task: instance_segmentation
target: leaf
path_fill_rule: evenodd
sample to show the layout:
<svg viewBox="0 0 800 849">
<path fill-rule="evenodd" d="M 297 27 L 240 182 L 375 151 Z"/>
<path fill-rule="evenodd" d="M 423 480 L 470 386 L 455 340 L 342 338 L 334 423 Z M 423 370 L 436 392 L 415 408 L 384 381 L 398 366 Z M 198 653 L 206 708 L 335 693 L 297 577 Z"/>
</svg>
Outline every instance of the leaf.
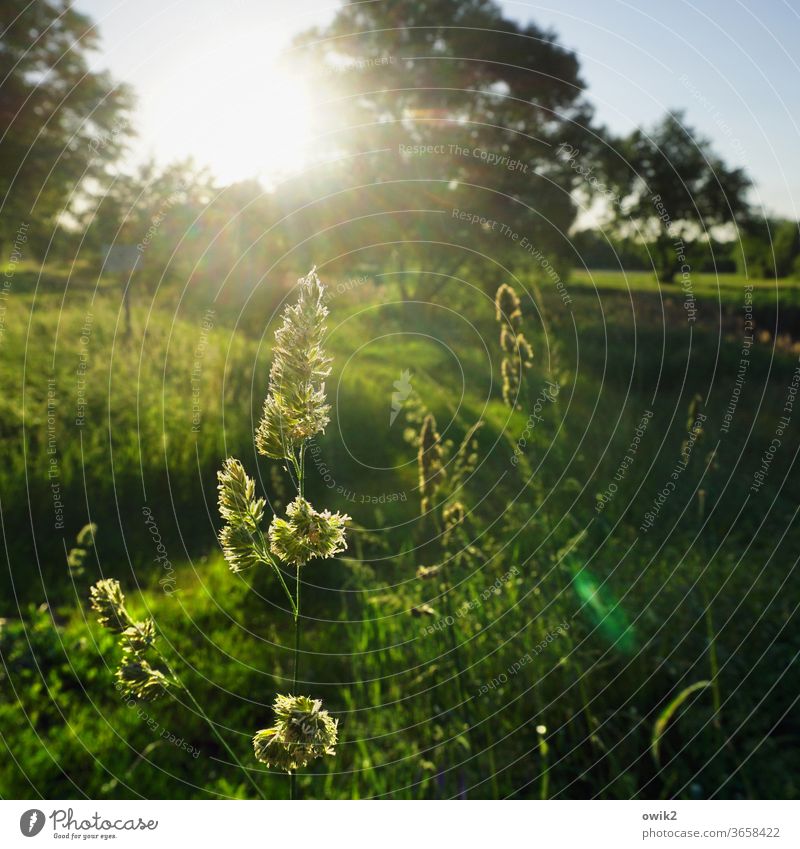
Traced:
<svg viewBox="0 0 800 849">
<path fill-rule="evenodd" d="M 651 749 L 655 762 L 660 766 L 660 745 L 661 739 L 671 718 L 682 704 L 695 692 L 710 685 L 710 680 L 704 680 L 695 683 L 685 688 L 673 699 L 669 703 L 659 715 L 654 725 L 651 745 Z"/>
</svg>

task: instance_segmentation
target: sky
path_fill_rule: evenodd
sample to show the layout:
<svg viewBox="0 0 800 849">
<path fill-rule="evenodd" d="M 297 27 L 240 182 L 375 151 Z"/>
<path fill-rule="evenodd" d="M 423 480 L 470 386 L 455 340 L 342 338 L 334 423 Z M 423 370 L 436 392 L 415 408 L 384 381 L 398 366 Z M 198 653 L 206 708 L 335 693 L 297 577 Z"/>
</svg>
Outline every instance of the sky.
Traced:
<svg viewBox="0 0 800 849">
<path fill-rule="evenodd" d="M 688 123 L 708 138 L 730 164 L 744 166 L 754 182 L 753 200 L 767 212 L 800 219 L 800 53 L 800 0 L 635 0 L 551 0 L 547 2 L 500 2 L 508 17 L 554 29 L 563 45 L 577 52 L 597 120 L 616 133 L 654 124 L 668 109 L 685 109 Z M 135 156 L 152 153 L 160 162 L 192 155 L 224 181 L 256 176 L 253 163 L 278 156 L 291 166 L 306 133 L 303 89 L 287 78 L 278 86 L 267 86 L 279 51 L 295 31 L 330 20 L 338 3 L 322 0 L 77 0 L 75 6 L 98 22 L 103 48 L 93 63 L 134 86 L 139 100 L 134 120 L 139 136 Z M 275 114 L 287 116 L 286 121 L 274 121 Z"/>
</svg>

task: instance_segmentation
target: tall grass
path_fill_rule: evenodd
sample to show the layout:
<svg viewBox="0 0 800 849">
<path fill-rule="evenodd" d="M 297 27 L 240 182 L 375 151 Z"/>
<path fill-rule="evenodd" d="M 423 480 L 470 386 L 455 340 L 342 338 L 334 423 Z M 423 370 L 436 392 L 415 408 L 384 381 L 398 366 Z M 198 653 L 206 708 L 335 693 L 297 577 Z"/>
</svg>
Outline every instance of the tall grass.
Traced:
<svg viewBox="0 0 800 849">
<path fill-rule="evenodd" d="M 332 301 L 330 348 L 337 360 L 329 385 L 339 416 L 307 463 L 306 497 L 321 504 L 340 498 L 354 519 L 351 551 L 341 560 L 320 562 L 304 591 L 303 678 L 342 723 L 336 761 L 317 762 L 297 778 L 302 796 L 333 798 L 569 797 L 700 796 L 720 786 L 722 795 L 796 796 L 797 751 L 789 691 L 774 687 L 774 670 L 788 668 L 798 648 L 795 624 L 796 482 L 768 484 L 770 496 L 742 511 L 739 493 L 758 461 L 739 450 L 751 425 L 753 444 L 768 444 L 775 424 L 758 415 L 759 398 L 747 393 L 740 402 L 738 426 L 717 460 L 733 483 L 708 500 L 713 535 L 700 547 L 695 495 L 703 469 L 689 469 L 653 531 L 633 545 L 641 514 L 679 455 L 687 432 L 682 411 L 715 370 L 736 362 L 740 345 L 734 325 L 700 324 L 689 341 L 684 324 L 662 324 L 658 299 L 641 293 L 633 330 L 628 296 L 577 289 L 574 326 L 543 292 L 552 322 L 547 338 L 531 318 L 525 331 L 535 351 L 528 381 L 535 391 L 546 385 L 551 337 L 560 341 L 560 390 L 529 437 L 516 467 L 511 463 L 529 411 L 508 409 L 499 394 L 500 358 L 490 368 L 457 325 L 415 314 L 413 341 L 361 347 L 363 340 L 404 328 L 401 312 L 360 313 L 358 295 Z M 67 492 L 68 544 L 86 520 L 97 521 L 96 558 L 86 558 L 84 584 L 113 563 L 136 607 L 169 624 L 170 652 L 197 660 L 180 673 L 238 758 L 251 755 L 250 734 L 265 721 L 267 698 L 292 678 L 294 632 L 281 587 L 262 571 L 233 579 L 215 547 L 214 485 L 220 456 L 238 453 L 273 497 L 273 477 L 250 448 L 270 355 L 259 339 L 236 336 L 221 317 L 203 365 L 203 430 L 193 441 L 188 379 L 203 311 L 172 321 L 155 314 L 146 344 L 112 360 L 114 307 L 99 299 L 92 351 L 93 387 L 85 428 L 76 441 L 65 410 L 59 409 L 59 458 Z M 14 585 L 22 599 L 20 614 L 8 595 L 0 644 L 3 660 L 2 729 L 24 717 L 25 731 L 14 735 L 12 756 L 0 757 L 0 784 L 5 794 L 132 796 L 253 796 L 253 789 L 199 716 L 163 699 L 141 715 L 110 692 L 104 658 L 114 657 L 113 638 L 87 623 L 85 606 L 57 544 L 39 558 L 48 580 L 46 597 L 33 559 L 6 526 Z M 402 420 L 389 427 L 393 383 L 406 367 L 443 440 L 457 449 L 476 420 L 479 457 L 463 504 L 475 559 L 459 543 L 448 578 L 418 579 L 417 568 L 441 563 L 429 517 L 420 517 L 415 448 L 404 439 Z M 24 529 L 36 478 L 33 506 L 48 505 L 44 436 L 53 316 L 37 312 L 32 319 L 40 345 L 28 345 L 24 320 L 9 327 L 5 351 L 21 363 L 28 350 L 24 436 L 20 386 L 3 372 L 8 471 L 3 477 L 3 515 Z M 748 380 L 765 391 L 764 405 L 780 402 L 796 359 L 765 344 L 755 347 Z M 69 302 L 59 338 L 74 340 L 56 360 L 57 386 L 71 388 L 86 304 Z M 150 533 L 141 518 L 140 471 L 175 572 L 176 593 L 164 593 Z M 598 514 L 596 497 L 612 479 L 645 408 L 655 412 L 636 459 L 611 502 Z M 451 305 L 469 312 L 482 338 L 495 340 L 498 330 L 491 305 L 460 303 L 454 291 Z M 657 720 L 687 686 L 711 678 L 718 687 L 695 691 L 663 723 L 657 764 L 650 751 Z M 466 393 L 445 349 L 422 340 L 433 329 L 453 347 L 468 376 Z M 256 774 L 264 796 L 287 795 L 284 776 Z M 124 548 L 111 556 L 122 529 L 130 551 L 151 551 L 130 569 Z M 712 396 L 706 407 L 713 430 L 727 399 Z M 736 740 L 721 746 L 717 715 Z M 26 440 L 27 464 L 14 451 Z M 412 615 L 425 603 L 435 614 Z M 408 496 L 374 501 L 382 493 Z"/>
</svg>

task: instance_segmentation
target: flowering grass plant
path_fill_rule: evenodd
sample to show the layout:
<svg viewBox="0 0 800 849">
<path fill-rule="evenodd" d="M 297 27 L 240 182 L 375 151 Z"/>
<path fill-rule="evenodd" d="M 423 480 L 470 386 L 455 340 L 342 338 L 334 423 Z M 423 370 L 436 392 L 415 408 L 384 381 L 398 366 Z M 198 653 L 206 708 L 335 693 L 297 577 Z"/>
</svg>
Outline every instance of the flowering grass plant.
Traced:
<svg viewBox="0 0 800 849">
<path fill-rule="evenodd" d="M 314 559 L 332 557 L 345 550 L 346 515 L 316 510 L 304 496 L 304 458 L 309 441 L 323 430 L 330 420 L 324 385 L 332 363 L 323 348 L 327 310 L 324 304 L 324 287 L 314 269 L 298 282 L 299 296 L 296 303 L 286 308 L 281 326 L 276 333 L 268 391 L 255 437 L 258 453 L 283 463 L 292 476 L 297 495 L 287 507 L 285 517 L 274 515 L 265 534 L 264 529 L 265 499 L 256 497 L 255 484 L 237 459 L 228 458 L 219 474 L 219 510 L 226 523 L 219 535 L 225 558 L 234 572 L 261 565 L 271 569 L 282 586 L 293 612 L 295 635 L 292 694 L 277 696 L 274 703 L 275 725 L 257 732 L 253 740 L 255 757 L 268 766 L 287 771 L 291 776 L 291 793 L 295 794 L 295 772 L 317 758 L 335 753 L 339 724 L 322 707 L 321 701 L 297 694 L 301 614 L 301 569 Z M 283 567 L 294 570 L 294 593 L 290 589 L 284 577 Z"/>
</svg>

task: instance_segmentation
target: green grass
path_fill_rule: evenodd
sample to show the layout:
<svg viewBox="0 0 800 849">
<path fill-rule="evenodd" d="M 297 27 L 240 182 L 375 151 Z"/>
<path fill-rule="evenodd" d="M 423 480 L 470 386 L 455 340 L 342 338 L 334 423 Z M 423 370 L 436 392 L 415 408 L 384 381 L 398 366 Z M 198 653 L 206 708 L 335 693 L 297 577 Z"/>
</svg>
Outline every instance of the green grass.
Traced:
<svg viewBox="0 0 800 849">
<path fill-rule="evenodd" d="M 570 281 L 580 286 L 604 291 L 641 293 L 654 295 L 664 299 L 684 300 L 684 288 L 697 298 L 704 301 L 720 303 L 728 307 L 741 307 L 745 287 L 749 285 L 753 290 L 753 303 L 758 308 L 774 308 L 779 302 L 782 308 L 797 308 L 800 304 L 800 284 L 794 279 L 755 278 L 740 274 L 720 274 L 691 272 L 688 285 L 684 287 L 681 276 L 677 275 L 673 283 L 660 283 L 652 271 L 614 271 L 581 269 L 571 272 Z"/>
<path fill-rule="evenodd" d="M 679 274 L 673 283 L 660 283 L 653 272 L 645 271 L 576 270 L 571 273 L 571 279 L 585 285 L 591 285 L 606 289 L 623 290 L 630 289 L 635 291 L 668 293 L 681 291 L 681 279 Z M 748 284 L 757 290 L 781 291 L 784 295 L 794 292 L 798 289 L 798 282 L 787 278 L 780 280 L 748 277 L 741 274 L 719 274 L 692 272 L 691 277 L 692 290 L 701 297 L 714 298 L 719 292 L 724 297 L 728 295 L 737 295 Z"/>
<path fill-rule="evenodd" d="M 699 320 L 689 328 L 680 302 L 666 309 L 647 276 L 635 276 L 632 297 L 618 275 L 593 274 L 600 293 L 577 271 L 567 284 L 574 301 L 571 315 L 545 281 L 540 282 L 547 324 L 538 325 L 529 301 L 525 313 L 537 357 L 529 381 L 532 400 L 554 371 L 563 388 L 528 437 L 519 467 L 510 463 L 528 411 L 510 413 L 499 398 L 496 328 L 490 304 L 467 302 L 456 288 L 441 298 L 455 314 L 387 307 L 362 311 L 380 299 L 370 287 L 332 301 L 330 348 L 337 360 L 328 386 L 335 417 L 319 447 L 320 465 L 309 463 L 310 497 L 317 507 L 346 510 L 355 518 L 348 558 L 308 566 L 300 678 L 342 721 L 338 755 L 299 779 L 301 795 L 314 798 L 591 797 L 796 796 L 799 730 L 791 720 L 792 687 L 773 685 L 799 649 L 795 616 L 798 484 L 783 477 L 799 441 L 789 430 L 761 497 L 742 504 L 773 430 L 797 361 L 790 348 L 757 342 L 731 432 L 719 443 L 719 469 L 702 481 L 710 521 L 701 528 L 695 493 L 728 400 L 742 343 L 733 293 L 721 318 L 712 285 L 698 277 Z M 8 311 L 2 378 L 2 510 L 10 576 L 2 597 L 0 729 L 11 756 L 0 757 L 1 795 L 156 797 L 253 796 L 252 790 L 198 717 L 172 697 L 144 707 L 146 717 L 121 702 L 111 682 L 117 649 L 87 614 L 87 587 L 101 574 L 120 578 L 137 612 L 152 612 L 172 661 L 267 797 L 287 795 L 286 776 L 268 775 L 251 756 L 250 734 L 269 724 L 272 695 L 289 686 L 293 628 L 279 589 L 267 573 L 232 576 L 216 550 L 215 472 L 225 454 L 237 454 L 277 503 L 286 499 L 280 469 L 255 457 L 251 435 L 266 385 L 271 334 L 234 332 L 231 311 L 219 308 L 202 365 L 202 428 L 192 433 L 191 370 L 206 302 L 135 307 L 133 339 L 118 338 L 115 292 L 103 289 L 95 300 L 85 427 L 74 426 L 75 372 L 91 289 L 75 288 L 59 318 L 60 292 L 16 292 Z M 403 416 L 389 426 L 393 382 L 409 368 L 415 393 L 435 413 L 444 437 L 456 443 L 479 416 L 481 465 L 463 494 L 474 552 L 452 571 L 453 590 L 415 579 L 416 568 L 441 558 L 431 522 L 420 518 L 413 447 L 405 440 Z M 637 527 L 680 456 L 688 402 L 720 373 L 709 401 L 707 436 L 649 534 Z M 66 527 L 56 532 L 47 472 L 47 379 L 54 375 L 58 389 L 56 436 Z M 603 513 L 596 512 L 596 495 L 609 486 L 645 408 L 655 412 L 634 463 Z M 99 524 L 96 558 L 73 584 L 63 552 L 88 518 Z M 151 508 L 175 570 L 176 593 L 167 596 L 158 585 L 163 573 L 140 510 Z M 657 764 L 650 750 L 658 718 L 685 688 L 710 677 L 718 670 L 715 687 L 694 692 L 661 729 Z M 434 619 L 414 618 L 409 609 L 424 602 L 437 609 Z M 449 611 L 466 611 L 450 626 L 426 631 Z"/>
</svg>

